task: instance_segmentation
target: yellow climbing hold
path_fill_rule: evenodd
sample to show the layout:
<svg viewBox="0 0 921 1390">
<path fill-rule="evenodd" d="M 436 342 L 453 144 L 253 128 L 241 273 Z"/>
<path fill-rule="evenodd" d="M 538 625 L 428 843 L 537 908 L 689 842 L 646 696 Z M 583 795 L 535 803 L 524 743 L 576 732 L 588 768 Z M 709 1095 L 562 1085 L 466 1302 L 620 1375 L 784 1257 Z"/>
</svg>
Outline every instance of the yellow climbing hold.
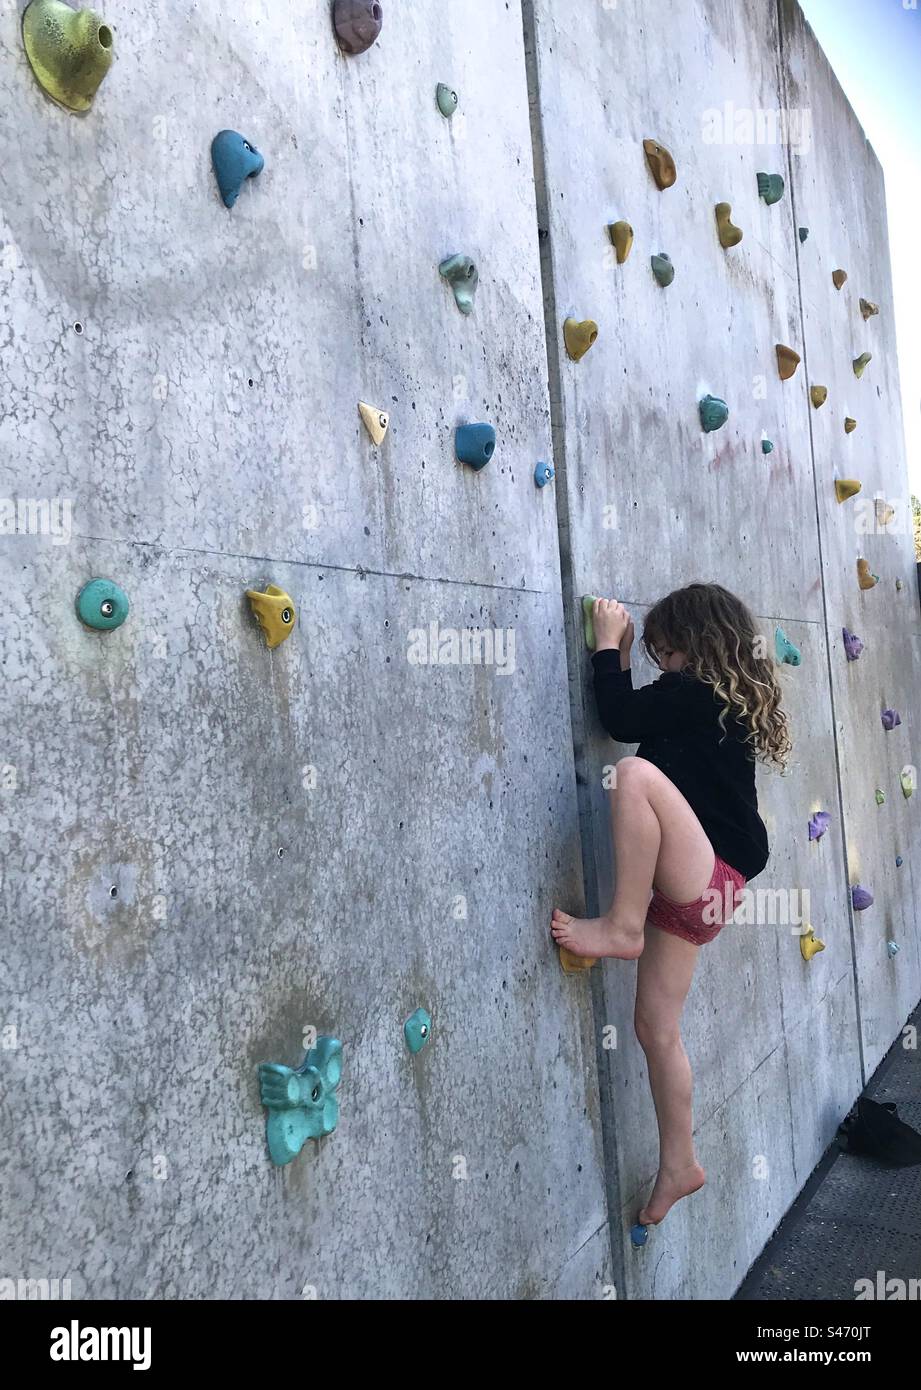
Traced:
<svg viewBox="0 0 921 1390">
<path fill-rule="evenodd" d="M 872 316 L 879 314 L 879 305 L 860 297 L 859 304 L 860 310 L 865 320 Z"/>
<path fill-rule="evenodd" d="M 562 945 L 559 949 L 560 965 L 565 974 L 579 974 L 591 969 L 597 962 L 596 958 L 580 957 L 575 955 Z"/>
<path fill-rule="evenodd" d="M 827 387 L 820 385 L 815 385 L 810 388 L 810 394 L 813 406 L 817 409 L 821 407 L 826 401 L 828 393 Z"/>
<path fill-rule="evenodd" d="M 872 359 L 872 355 L 868 353 L 863 353 L 858 358 L 853 360 L 853 369 L 855 374 L 858 378 L 862 377 L 866 367 Z"/>
<path fill-rule="evenodd" d="M 571 317 L 565 320 L 563 326 L 565 346 L 570 357 L 575 361 L 579 361 L 588 351 L 594 343 L 598 335 L 598 324 L 591 320 L 578 321 Z"/>
<path fill-rule="evenodd" d="M 779 374 L 782 380 L 790 379 L 794 375 L 801 360 L 800 356 L 791 348 L 781 344 L 776 344 L 776 351 Z"/>
<path fill-rule="evenodd" d="M 382 443 L 389 425 L 389 414 L 363 402 L 359 401 L 358 408 L 363 422 L 374 444 L 378 446 Z"/>
<path fill-rule="evenodd" d="M 879 577 L 870 571 L 868 562 L 862 558 L 857 560 L 857 567 L 859 587 L 863 590 L 868 590 L 874 588 L 879 581 Z"/>
<path fill-rule="evenodd" d="M 875 498 L 875 509 L 876 519 L 879 525 L 886 526 L 892 521 L 895 516 L 895 510 L 893 506 L 887 502 L 881 497 Z"/>
<path fill-rule="evenodd" d="M 668 150 L 653 139 L 644 139 L 643 145 L 648 165 L 659 190 L 664 190 L 674 185 L 677 175 L 674 158 Z"/>
<path fill-rule="evenodd" d="M 836 269 L 832 274 L 833 283 L 839 292 L 848 277 L 847 272 L 841 269 Z"/>
<path fill-rule="evenodd" d="M 267 647 L 272 649 L 278 646 L 290 635 L 295 623 L 295 609 L 290 596 L 283 590 L 273 585 L 267 585 L 264 592 L 250 590 L 246 591 L 252 610 L 264 633 Z"/>
<path fill-rule="evenodd" d="M 844 423 L 845 433 L 852 433 L 857 427 L 857 421 L 851 417 L 846 417 Z"/>
<path fill-rule="evenodd" d="M 615 248 L 617 264 L 622 264 L 626 261 L 631 251 L 634 239 L 633 227 L 627 221 L 619 221 L 608 226 L 608 230 L 611 241 Z"/>
<path fill-rule="evenodd" d="M 720 243 L 725 248 L 731 248 L 740 243 L 743 238 L 743 231 L 731 222 L 731 205 L 725 202 L 715 205 L 715 212 Z"/>
<path fill-rule="evenodd" d="M 825 943 L 815 937 L 814 930 L 810 927 L 806 932 L 800 935 L 800 947 L 803 958 L 807 962 L 820 952 L 825 949 Z"/>
<path fill-rule="evenodd" d="M 113 54 L 113 35 L 100 14 L 92 9 L 75 10 L 60 0 L 31 0 L 22 17 L 23 41 L 28 59 L 37 80 L 47 94 L 69 110 L 84 111 L 89 109 L 98 88 L 111 66 Z"/>
<path fill-rule="evenodd" d="M 862 484 L 858 481 L 854 479 L 835 479 L 835 489 L 838 502 L 840 503 L 854 496 L 861 491 Z"/>
</svg>

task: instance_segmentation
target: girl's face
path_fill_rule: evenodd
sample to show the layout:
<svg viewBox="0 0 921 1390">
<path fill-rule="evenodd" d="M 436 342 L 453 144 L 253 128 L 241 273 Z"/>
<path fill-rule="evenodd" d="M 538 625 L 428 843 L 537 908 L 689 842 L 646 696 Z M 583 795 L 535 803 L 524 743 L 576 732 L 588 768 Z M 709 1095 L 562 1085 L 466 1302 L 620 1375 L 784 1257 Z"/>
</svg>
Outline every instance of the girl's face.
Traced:
<svg viewBox="0 0 921 1390">
<path fill-rule="evenodd" d="M 679 672 L 684 668 L 688 661 L 687 653 L 673 649 L 664 644 L 662 649 L 656 651 L 656 658 L 659 668 L 664 672 Z"/>
</svg>

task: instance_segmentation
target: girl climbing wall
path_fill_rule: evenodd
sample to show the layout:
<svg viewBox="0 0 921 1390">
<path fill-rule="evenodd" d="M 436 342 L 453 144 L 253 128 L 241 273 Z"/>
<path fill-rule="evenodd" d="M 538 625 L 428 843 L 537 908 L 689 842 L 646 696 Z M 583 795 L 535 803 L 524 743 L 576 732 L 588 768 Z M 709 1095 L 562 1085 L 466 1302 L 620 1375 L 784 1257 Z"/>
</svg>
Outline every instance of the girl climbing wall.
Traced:
<svg viewBox="0 0 921 1390">
<path fill-rule="evenodd" d="M 635 1030 L 646 1057 L 660 1140 L 659 1172 L 650 1201 L 639 1215 L 640 1227 L 659 1223 L 676 1201 L 702 1187 L 706 1175 L 695 1157 L 692 1130 L 692 1076 L 680 1034 L 680 1018 L 700 947 L 715 938 L 737 905 L 746 882 L 764 870 L 769 853 L 766 829 L 758 813 L 755 774 L 756 758 L 783 768 L 791 747 L 778 681 L 749 611 L 739 599 L 719 585 L 695 583 L 668 595 L 649 609 L 642 644 L 664 674 L 650 685 L 635 691 L 629 666 L 635 628 L 626 609 L 617 601 L 594 600 L 594 684 L 600 719 L 607 732 L 620 743 L 639 742 L 638 755 L 620 760 L 610 798 L 616 868 L 616 890 L 610 910 L 598 919 L 578 919 L 556 908 L 550 929 L 562 951 L 589 963 L 598 956 L 638 960 Z"/>
</svg>

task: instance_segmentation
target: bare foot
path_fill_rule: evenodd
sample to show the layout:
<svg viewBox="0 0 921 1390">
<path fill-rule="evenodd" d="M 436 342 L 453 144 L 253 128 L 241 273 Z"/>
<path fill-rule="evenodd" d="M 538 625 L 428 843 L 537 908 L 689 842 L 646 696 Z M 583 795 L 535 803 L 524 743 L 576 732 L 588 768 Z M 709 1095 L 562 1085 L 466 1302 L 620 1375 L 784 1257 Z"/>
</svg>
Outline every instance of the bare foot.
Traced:
<svg viewBox="0 0 921 1390">
<path fill-rule="evenodd" d="M 698 1190 L 706 1183 L 706 1172 L 697 1162 L 675 1170 L 659 1169 L 652 1195 L 648 1203 L 641 1211 L 638 1218 L 638 1223 L 645 1226 L 658 1224 L 676 1202 Z"/>
<path fill-rule="evenodd" d="M 551 931 L 557 945 L 568 949 L 573 955 L 592 958 L 609 957 L 624 959 L 634 959 L 641 955 L 644 947 L 644 922 L 636 926 L 617 921 L 607 916 L 594 919 L 581 919 L 573 917 L 558 909 L 554 909 L 551 924 Z"/>
</svg>

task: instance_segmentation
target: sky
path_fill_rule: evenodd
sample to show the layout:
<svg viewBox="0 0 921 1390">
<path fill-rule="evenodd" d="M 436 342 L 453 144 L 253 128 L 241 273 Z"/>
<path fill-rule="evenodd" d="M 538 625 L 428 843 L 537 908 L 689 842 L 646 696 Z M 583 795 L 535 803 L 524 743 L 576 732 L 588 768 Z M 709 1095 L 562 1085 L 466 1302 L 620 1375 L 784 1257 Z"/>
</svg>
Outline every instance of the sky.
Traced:
<svg viewBox="0 0 921 1390">
<path fill-rule="evenodd" d="M 884 169 L 896 323 L 909 477 L 912 492 L 921 497 L 921 0 L 798 0 Z"/>
</svg>

